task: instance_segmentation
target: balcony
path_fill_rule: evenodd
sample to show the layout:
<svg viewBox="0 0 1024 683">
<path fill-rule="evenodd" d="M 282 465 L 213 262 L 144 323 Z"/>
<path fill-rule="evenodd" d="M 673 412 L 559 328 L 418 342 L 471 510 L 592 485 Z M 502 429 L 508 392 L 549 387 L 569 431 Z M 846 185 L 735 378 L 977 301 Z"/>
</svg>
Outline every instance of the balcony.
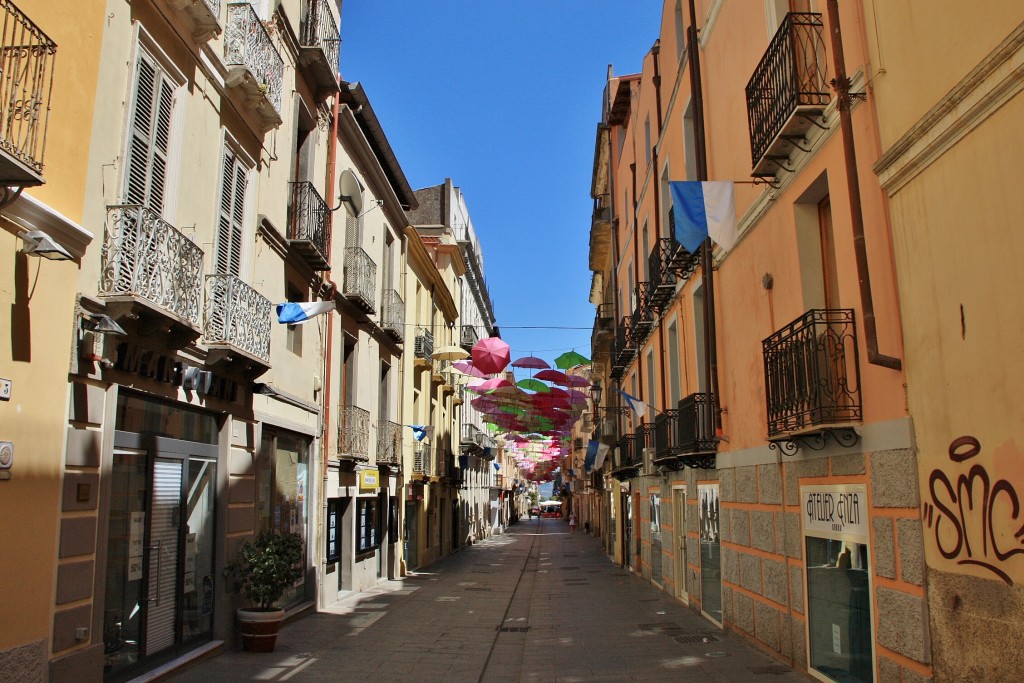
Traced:
<svg viewBox="0 0 1024 683">
<path fill-rule="evenodd" d="M 249 2 L 234 2 L 227 5 L 227 23 L 225 33 L 225 63 L 228 68 L 225 84 L 240 95 L 243 105 L 256 115 L 264 133 L 282 124 L 281 111 L 284 67 L 282 58 L 273 44 L 266 28 Z"/>
<path fill-rule="evenodd" d="M 642 454 L 636 451 L 637 440 L 634 434 L 626 434 L 620 437 L 615 450 L 614 463 L 611 474 L 621 482 L 637 476 L 642 468 Z"/>
<path fill-rule="evenodd" d="M 429 446 L 421 443 L 416 445 L 414 452 L 413 473 L 428 477 L 433 474 L 432 457 L 432 452 Z"/>
<path fill-rule="evenodd" d="M 380 327 L 385 332 L 395 341 L 401 343 L 404 339 L 405 311 L 405 305 L 403 300 L 396 290 L 384 290 L 382 297 L 382 313 L 380 321 Z"/>
<path fill-rule="evenodd" d="M 668 409 L 657 415 L 655 419 L 655 463 L 662 467 L 662 462 L 679 453 L 679 433 L 678 429 L 679 419 L 679 409 Z M 673 467 L 670 469 L 679 469 Z"/>
<path fill-rule="evenodd" d="M 344 274 L 343 279 L 343 295 L 358 309 L 367 314 L 373 314 L 376 307 L 374 293 L 374 289 L 376 278 L 376 265 L 363 249 L 356 247 L 345 248 Z"/>
<path fill-rule="evenodd" d="M 226 274 L 212 274 L 206 276 L 207 289 L 203 343 L 210 348 L 210 362 L 230 361 L 240 365 L 248 375 L 258 375 L 270 368 L 271 302 L 238 277 Z"/>
<path fill-rule="evenodd" d="M 471 351 L 472 347 L 479 341 L 480 337 L 477 326 L 473 325 L 462 325 L 460 333 L 460 346 L 466 350 Z"/>
<path fill-rule="evenodd" d="M 768 177 L 775 176 L 779 168 L 787 168 L 790 153 L 800 148 L 807 131 L 818 122 L 830 100 L 825 74 L 826 68 L 821 15 L 816 13 L 791 13 L 787 14 L 746 86 L 746 95 L 753 170 L 752 176 Z"/>
<path fill-rule="evenodd" d="M 330 212 L 327 204 L 311 182 L 292 182 L 291 203 L 289 207 L 288 227 L 288 237 L 291 247 L 302 256 L 314 271 L 325 271 L 331 269 L 328 260 L 328 223 Z"/>
<path fill-rule="evenodd" d="M 614 336 L 614 308 L 612 303 L 604 303 L 597 306 L 591 340 L 591 346 L 592 356 L 595 361 L 607 360 L 610 354 Z"/>
<path fill-rule="evenodd" d="M 633 316 L 624 316 L 620 321 L 615 333 L 615 339 L 612 351 L 612 377 L 620 380 L 625 370 L 636 354 L 636 347 L 634 343 L 634 336 L 630 331 Z"/>
<path fill-rule="evenodd" d="M 417 332 L 414 342 L 414 364 L 422 369 L 431 368 L 433 363 L 432 355 L 434 347 L 432 331 L 421 327 Z"/>
<path fill-rule="evenodd" d="M 610 196 L 605 193 L 594 198 L 589 249 L 589 264 L 591 270 L 598 271 L 604 268 L 611 252 L 613 215 L 612 210 Z"/>
<path fill-rule="evenodd" d="M 43 161 L 52 90 L 54 65 L 57 46 L 24 14 L 7 0 L 0 4 L 3 11 L 2 53 L 0 57 L 0 185 L 12 187 L 30 187 L 44 184 Z"/>
<path fill-rule="evenodd" d="M 402 436 L 402 425 L 388 420 L 379 420 L 377 427 L 377 445 L 376 462 L 378 466 L 385 465 L 395 471 L 401 470 Z"/>
<path fill-rule="evenodd" d="M 484 436 L 483 432 L 475 425 L 471 423 L 463 423 L 460 427 L 460 442 L 463 452 L 477 450 L 481 450 L 483 444 Z"/>
<path fill-rule="evenodd" d="M 653 328 L 653 324 L 656 314 L 653 305 L 653 291 L 649 282 L 639 282 L 635 291 L 636 305 L 633 312 L 630 328 L 634 348 L 638 349 L 649 336 Z"/>
<path fill-rule="evenodd" d="M 327 0 L 308 0 L 304 5 L 305 15 L 300 27 L 299 63 L 309 76 L 310 85 L 317 99 L 321 102 L 338 89 L 338 73 L 337 68 L 339 56 L 340 36 L 338 27 Z"/>
<path fill-rule="evenodd" d="M 192 27 L 192 37 L 198 43 L 205 43 L 220 34 L 222 30 L 219 20 L 221 11 L 221 0 L 162 0 L 175 11 L 186 15 Z"/>
<path fill-rule="evenodd" d="M 852 426 L 862 420 L 858 351 L 853 309 L 812 309 L 763 341 L 768 439 L 789 456 L 802 444 L 815 449 L 823 448 L 830 436 L 843 446 L 852 446 L 859 439 Z"/>
<path fill-rule="evenodd" d="M 203 276 L 203 252 L 197 245 L 154 212 L 140 205 L 108 205 L 101 259 L 101 269 L 98 293 L 114 316 L 129 315 L 140 320 L 140 331 L 171 333 L 173 343 L 186 344 L 198 338 Z"/>
<path fill-rule="evenodd" d="M 350 405 L 341 405 L 339 409 L 338 434 L 338 459 L 364 463 L 369 461 L 369 434 L 370 416 L 369 411 Z"/>
</svg>

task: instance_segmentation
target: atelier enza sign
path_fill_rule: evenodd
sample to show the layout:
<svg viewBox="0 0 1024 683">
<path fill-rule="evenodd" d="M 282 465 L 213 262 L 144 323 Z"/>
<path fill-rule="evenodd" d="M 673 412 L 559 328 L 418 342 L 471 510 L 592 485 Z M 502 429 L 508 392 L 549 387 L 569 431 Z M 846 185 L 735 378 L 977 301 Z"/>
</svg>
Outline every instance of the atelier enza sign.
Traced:
<svg viewBox="0 0 1024 683">
<path fill-rule="evenodd" d="M 868 533 L 867 526 L 867 499 L 865 486 L 811 486 L 801 488 L 804 530 L 808 533 L 821 532 L 829 534 L 840 534 L 867 537 Z"/>
<path fill-rule="evenodd" d="M 144 349 L 127 342 L 119 344 L 114 365 L 117 369 L 161 382 L 172 384 L 208 397 L 232 402 L 236 400 L 238 395 L 238 383 L 227 378 L 215 376 L 212 372 L 186 364 L 169 356 L 161 355 L 152 350 Z"/>
</svg>

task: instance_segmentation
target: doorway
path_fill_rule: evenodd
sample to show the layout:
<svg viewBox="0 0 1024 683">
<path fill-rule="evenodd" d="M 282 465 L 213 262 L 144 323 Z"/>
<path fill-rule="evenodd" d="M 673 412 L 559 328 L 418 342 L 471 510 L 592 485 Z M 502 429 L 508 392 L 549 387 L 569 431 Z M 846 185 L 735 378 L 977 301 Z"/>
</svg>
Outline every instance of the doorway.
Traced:
<svg viewBox="0 0 1024 683">
<path fill-rule="evenodd" d="M 687 575 L 687 550 L 686 546 L 687 532 L 686 505 L 686 487 L 673 487 L 673 518 L 674 560 L 674 578 L 676 590 L 676 597 L 688 604 Z"/>
<path fill-rule="evenodd" d="M 147 670 L 212 637 L 216 575 L 214 570 L 217 466 L 217 446 L 149 435 L 116 431 L 111 476 L 111 502 L 106 561 L 106 587 L 104 605 L 105 680 L 124 680 Z"/>
</svg>

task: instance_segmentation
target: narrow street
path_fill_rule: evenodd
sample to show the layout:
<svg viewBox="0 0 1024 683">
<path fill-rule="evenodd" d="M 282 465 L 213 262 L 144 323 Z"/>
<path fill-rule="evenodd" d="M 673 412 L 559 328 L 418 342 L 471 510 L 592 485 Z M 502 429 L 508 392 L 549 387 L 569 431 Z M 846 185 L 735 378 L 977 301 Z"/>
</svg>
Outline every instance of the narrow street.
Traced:
<svg viewBox="0 0 1024 683">
<path fill-rule="evenodd" d="M 760 652 L 739 637 L 723 632 L 679 603 L 609 561 L 596 538 L 579 531 L 571 535 L 562 519 L 524 519 L 500 536 L 485 540 L 401 581 L 386 582 L 373 591 L 340 603 L 327 612 L 302 617 L 284 628 L 274 654 L 252 654 L 234 650 L 180 673 L 173 681 L 458 681 L 499 683 L 553 681 L 805 681 L 812 680 Z"/>
</svg>

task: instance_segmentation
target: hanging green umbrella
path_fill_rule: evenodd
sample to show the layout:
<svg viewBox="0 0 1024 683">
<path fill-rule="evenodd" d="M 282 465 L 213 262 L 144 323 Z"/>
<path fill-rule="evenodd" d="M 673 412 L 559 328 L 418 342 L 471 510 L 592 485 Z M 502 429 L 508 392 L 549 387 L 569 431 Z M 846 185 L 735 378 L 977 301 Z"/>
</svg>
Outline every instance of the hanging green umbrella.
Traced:
<svg viewBox="0 0 1024 683">
<path fill-rule="evenodd" d="M 517 382 L 516 385 L 522 388 L 539 392 L 545 392 L 550 391 L 550 387 L 541 381 L 534 378 L 527 378 Z"/>
<path fill-rule="evenodd" d="M 562 354 L 555 359 L 555 364 L 558 369 L 566 369 L 581 365 L 589 364 L 591 360 L 573 350 Z"/>
</svg>

